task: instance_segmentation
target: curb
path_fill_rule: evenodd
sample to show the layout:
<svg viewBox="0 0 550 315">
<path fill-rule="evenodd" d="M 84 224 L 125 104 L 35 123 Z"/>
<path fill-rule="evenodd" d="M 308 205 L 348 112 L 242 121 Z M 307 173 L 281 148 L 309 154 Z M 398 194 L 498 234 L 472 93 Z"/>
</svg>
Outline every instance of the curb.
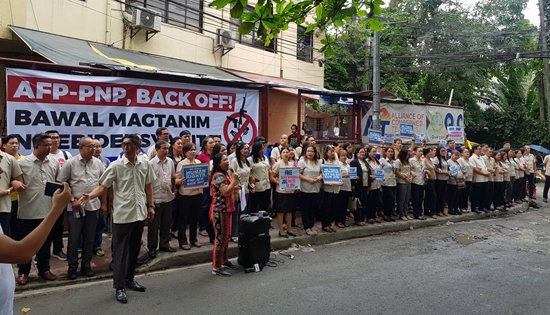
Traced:
<svg viewBox="0 0 550 315">
<path fill-rule="evenodd" d="M 508 209 L 507 213 L 489 214 L 485 213 L 479 214 L 473 213 L 469 213 L 458 216 L 451 216 L 434 219 L 429 218 L 423 221 L 415 220 L 406 222 L 402 221 L 390 222 L 386 222 L 382 224 L 359 226 L 352 226 L 334 233 L 326 233 L 322 232 L 314 237 L 310 237 L 304 234 L 291 239 L 287 239 L 276 237 L 271 239 L 271 251 L 278 251 L 289 248 L 293 244 L 304 245 L 322 245 L 357 238 L 429 227 L 445 225 L 449 222 L 453 223 L 464 222 L 488 218 L 503 217 L 512 214 L 522 213 L 528 210 L 530 204 L 525 202 Z M 136 269 L 136 274 L 145 274 L 149 272 L 200 264 L 210 262 L 212 255 L 212 246 L 207 245 L 190 251 L 180 251 L 173 253 L 159 253 L 157 257 L 146 264 Z M 69 287 L 73 285 L 113 278 L 111 272 L 105 272 L 89 278 L 79 278 L 75 280 L 67 280 L 65 279 L 47 282 L 39 281 L 34 281 L 24 286 L 16 286 L 16 292 L 18 293 L 47 288 L 65 286 Z M 230 243 L 228 253 L 229 258 L 235 258 L 238 254 L 238 245 L 234 243 Z"/>
</svg>

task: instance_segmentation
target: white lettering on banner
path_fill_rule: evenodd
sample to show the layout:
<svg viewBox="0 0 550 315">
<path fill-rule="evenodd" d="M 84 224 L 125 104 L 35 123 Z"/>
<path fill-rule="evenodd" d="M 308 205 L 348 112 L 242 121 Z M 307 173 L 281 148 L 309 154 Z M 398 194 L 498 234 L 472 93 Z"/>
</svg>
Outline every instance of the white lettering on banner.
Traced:
<svg viewBox="0 0 550 315">
<path fill-rule="evenodd" d="M 127 134 L 140 133 L 143 138 L 143 148 L 147 147 L 157 141 L 155 132 L 158 127 L 168 127 L 172 135 L 176 135 L 185 128 L 192 133 L 196 145 L 207 135 L 223 135 L 223 142 L 239 139 L 250 143 L 257 134 L 259 92 L 255 90 L 116 77 L 82 76 L 21 69 L 6 69 L 7 132 L 20 135 L 21 153 L 26 155 L 32 151 L 31 139 L 33 134 L 51 129 L 59 130 L 61 138 L 60 148 L 78 153 L 78 139 L 83 136 L 99 137 L 104 147 L 103 156 L 114 156 L 119 155 L 123 136 Z M 242 107 L 247 111 L 242 118 L 243 125 L 234 126 L 233 121 L 239 121 L 239 112 Z"/>
</svg>

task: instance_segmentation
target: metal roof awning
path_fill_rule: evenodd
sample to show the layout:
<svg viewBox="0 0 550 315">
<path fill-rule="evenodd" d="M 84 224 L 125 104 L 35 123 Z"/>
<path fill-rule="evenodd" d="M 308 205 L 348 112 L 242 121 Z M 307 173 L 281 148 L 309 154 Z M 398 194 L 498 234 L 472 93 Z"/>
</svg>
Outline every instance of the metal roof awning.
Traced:
<svg viewBox="0 0 550 315">
<path fill-rule="evenodd" d="M 191 79 L 198 79 L 246 84 L 255 83 L 250 80 L 231 74 L 216 67 L 191 62 L 173 58 L 134 51 L 125 50 L 99 43 L 14 26 L 8 26 L 30 49 L 53 63 L 77 67 L 100 67 L 118 71 L 127 71 L 176 76 Z M 257 88 L 262 85 L 252 84 Z"/>
</svg>

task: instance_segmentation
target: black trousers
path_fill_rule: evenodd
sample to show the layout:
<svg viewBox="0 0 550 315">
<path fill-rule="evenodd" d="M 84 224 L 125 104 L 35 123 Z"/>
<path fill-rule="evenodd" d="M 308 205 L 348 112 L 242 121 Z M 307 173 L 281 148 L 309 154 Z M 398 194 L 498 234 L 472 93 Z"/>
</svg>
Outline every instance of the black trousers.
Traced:
<svg viewBox="0 0 550 315">
<path fill-rule="evenodd" d="M 0 212 L 0 226 L 2 227 L 3 233 L 4 234 L 11 237 L 11 223 L 10 225 L 11 219 L 11 213 L 9 212 Z"/>
<path fill-rule="evenodd" d="M 526 179 L 527 189 L 529 198 L 531 198 L 535 197 L 535 173 L 525 174 Z"/>
<path fill-rule="evenodd" d="M 485 194 L 483 196 L 482 200 L 483 205 L 483 209 L 491 210 L 490 209 L 493 200 L 494 192 L 494 182 L 490 181 L 488 182 L 487 182 Z"/>
<path fill-rule="evenodd" d="M 155 250 L 159 248 L 165 249 L 169 247 L 170 237 L 170 229 L 172 225 L 172 216 L 173 202 L 159 203 L 155 203 L 155 214 L 153 218 L 153 221 L 148 224 L 147 245 L 148 249 L 151 251 Z"/>
<path fill-rule="evenodd" d="M 321 215 L 322 227 L 327 227 L 331 226 L 337 210 L 338 204 L 337 205 L 339 193 L 334 193 L 323 191 L 323 202 L 321 207 L 322 211 Z"/>
<path fill-rule="evenodd" d="M 435 213 L 443 213 L 444 211 L 445 202 L 447 198 L 447 181 L 445 180 L 436 180 L 435 182 L 436 196 L 436 206 Z"/>
<path fill-rule="evenodd" d="M 144 221 L 136 221 L 136 222 L 121 224 L 117 224 L 113 223 L 112 230 L 112 245 L 113 267 L 113 287 L 117 290 L 125 288 L 125 281 L 134 279 L 136 263 L 140 251 L 141 241 L 144 225 Z"/>
<path fill-rule="evenodd" d="M 302 219 L 303 226 L 304 230 L 310 229 L 314 226 L 315 220 L 315 216 L 319 206 L 318 204 L 321 196 L 320 193 L 310 193 L 300 192 L 300 207 Z"/>
<path fill-rule="evenodd" d="M 43 273 L 50 270 L 50 266 L 49 262 L 50 258 L 50 249 L 52 237 L 52 233 L 51 231 L 46 240 L 42 246 L 39 250 L 36 255 L 37 259 L 37 267 L 39 273 Z M 44 219 L 18 219 L 16 229 L 13 234 L 15 240 L 22 240 L 26 236 L 32 232 Z M 28 263 L 22 264 L 18 264 L 18 274 L 21 275 L 23 274 L 28 275 L 31 269 L 31 261 L 26 262 Z"/>
<path fill-rule="evenodd" d="M 487 182 L 473 182 L 472 184 L 471 199 L 471 210 L 474 211 L 478 210 L 482 210 L 483 206 L 482 203 L 484 196 L 486 192 L 487 184 Z"/>
<path fill-rule="evenodd" d="M 335 211 L 334 216 L 334 222 L 339 223 L 345 223 L 346 221 L 347 211 L 348 201 L 351 196 L 351 191 L 346 191 L 340 190 L 339 194 L 337 199 L 336 206 L 337 211 Z"/>
<path fill-rule="evenodd" d="M 13 236 L 13 231 L 15 231 L 17 225 L 18 219 L 17 220 L 18 210 L 18 200 L 14 200 L 16 201 L 12 201 L 11 206 L 10 228 L 10 233 L 11 231 Z"/>
<path fill-rule="evenodd" d="M 458 190 L 459 200 L 459 208 L 462 209 L 468 209 L 468 201 L 471 191 L 472 186 L 472 182 L 470 181 L 466 181 L 465 184 L 466 186 L 463 188 Z"/>
<path fill-rule="evenodd" d="M 436 214 L 436 207 L 437 195 L 435 185 L 435 180 L 427 180 L 426 182 L 425 189 L 424 210 L 424 214 L 430 216 L 432 216 Z"/>
<path fill-rule="evenodd" d="M 395 211 L 396 193 L 396 186 L 382 186 L 382 196 L 384 216 L 386 217 L 390 217 L 396 215 Z"/>
<path fill-rule="evenodd" d="M 198 220 L 202 198 L 202 194 L 199 194 L 191 196 L 184 196 L 178 194 L 177 199 L 178 206 L 180 213 L 179 217 L 178 215 L 179 222 L 177 222 L 178 230 L 178 241 L 180 246 L 183 245 L 188 244 L 188 240 L 192 243 L 197 243 L 197 236 Z M 186 233 L 187 226 L 189 226 L 189 239 L 187 238 Z"/>
<path fill-rule="evenodd" d="M 499 207 L 504 205 L 505 203 L 505 191 L 507 183 L 507 182 L 502 181 L 504 182 L 494 182 L 494 186 L 493 203 L 494 207 Z"/>
<path fill-rule="evenodd" d="M 448 184 L 447 187 L 447 201 L 448 209 L 451 214 L 453 213 L 457 213 L 458 211 L 458 186 L 456 185 L 452 185 Z"/>
<path fill-rule="evenodd" d="M 361 222 L 365 220 L 365 214 L 367 206 L 367 201 L 369 190 L 368 192 L 368 187 L 361 187 L 358 189 L 360 190 L 355 192 L 355 197 L 359 198 L 361 205 L 360 207 L 358 206 L 354 214 L 354 219 L 355 223 Z"/>
<path fill-rule="evenodd" d="M 63 250 L 64 246 L 63 241 L 64 223 L 64 219 L 66 212 L 67 214 L 66 208 L 60 216 L 59 216 L 52 229 L 51 235 L 52 235 L 53 253 L 56 253 Z"/>
<path fill-rule="evenodd" d="M 545 175 L 545 182 L 543 190 L 543 198 L 546 199 L 548 198 L 548 192 L 550 188 L 550 175 Z"/>
<path fill-rule="evenodd" d="M 259 211 L 268 211 L 269 207 L 271 191 L 271 189 L 262 192 L 258 192 L 250 193 L 249 196 L 249 204 L 247 205 L 247 209 L 242 209 L 248 213 L 256 213 Z"/>
<path fill-rule="evenodd" d="M 411 186 L 411 197 L 413 209 L 413 214 L 415 218 L 423 215 L 423 211 L 424 191 L 425 189 L 423 185 L 419 185 L 412 183 Z"/>
<path fill-rule="evenodd" d="M 382 211 L 383 211 L 382 203 L 381 198 L 381 190 L 379 189 L 368 190 L 368 192 L 365 215 L 366 214 L 366 219 L 375 219 L 377 216 L 377 212 Z"/>
<path fill-rule="evenodd" d="M 514 183 L 514 200 L 520 200 L 524 198 L 525 196 L 525 188 L 526 178 L 524 177 L 520 177 L 522 178 L 516 178 L 515 182 Z"/>
<path fill-rule="evenodd" d="M 86 211 L 84 216 L 77 218 L 74 215 L 72 211 L 68 212 L 69 236 L 68 242 L 67 259 L 70 272 L 71 271 L 76 272 L 78 267 L 78 250 L 80 246 L 82 249 L 82 269 L 91 269 L 91 260 L 93 255 L 95 234 L 99 216 L 99 210 L 94 211 Z"/>
</svg>

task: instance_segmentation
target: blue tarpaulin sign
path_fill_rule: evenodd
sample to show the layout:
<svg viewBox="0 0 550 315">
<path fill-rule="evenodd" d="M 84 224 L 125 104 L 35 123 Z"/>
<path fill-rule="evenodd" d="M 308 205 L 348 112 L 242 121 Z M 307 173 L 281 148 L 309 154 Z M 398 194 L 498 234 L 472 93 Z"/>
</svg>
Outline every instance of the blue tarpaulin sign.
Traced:
<svg viewBox="0 0 550 315">
<path fill-rule="evenodd" d="M 400 136 L 403 137 L 412 138 L 414 135 L 414 126 L 411 124 L 400 124 Z"/>
<path fill-rule="evenodd" d="M 322 173 L 323 177 L 323 182 L 326 184 L 331 184 L 333 185 L 342 184 L 342 176 L 341 167 L 337 165 L 336 166 L 330 165 L 322 165 L 321 168 Z"/>
<path fill-rule="evenodd" d="M 288 191 L 299 190 L 300 188 L 299 168 L 282 168 L 280 169 L 279 170 L 279 183 L 280 189 L 284 191 Z"/>
<path fill-rule="evenodd" d="M 375 172 L 375 174 L 376 180 L 381 181 L 383 181 L 385 178 L 383 169 L 377 169 Z"/>
<path fill-rule="evenodd" d="M 382 141 L 382 132 L 377 130 L 369 129 L 368 132 L 368 140 L 370 144 L 374 144 L 381 145 Z"/>
<path fill-rule="evenodd" d="M 357 167 L 349 167 L 349 175 L 350 179 L 356 179 L 358 175 L 357 174 Z"/>
<path fill-rule="evenodd" d="M 209 183 L 208 182 L 208 178 L 209 166 L 206 162 L 202 164 L 188 165 L 184 165 L 182 169 L 182 175 L 184 179 L 183 188 L 186 189 L 190 189 L 203 188 L 208 187 Z"/>
</svg>

